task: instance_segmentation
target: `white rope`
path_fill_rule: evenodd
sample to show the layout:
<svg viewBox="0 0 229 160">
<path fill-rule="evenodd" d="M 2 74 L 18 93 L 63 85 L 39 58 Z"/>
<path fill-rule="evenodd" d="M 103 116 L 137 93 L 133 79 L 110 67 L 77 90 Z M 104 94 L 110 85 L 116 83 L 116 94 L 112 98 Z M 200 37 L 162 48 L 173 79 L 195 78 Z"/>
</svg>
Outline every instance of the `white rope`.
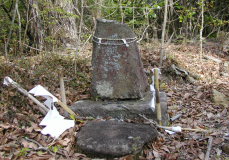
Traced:
<svg viewBox="0 0 229 160">
<path fill-rule="evenodd" d="M 108 38 L 104 38 L 98 37 L 94 35 L 93 37 L 99 39 L 106 40 L 119 41 L 124 39 L 122 38 L 123 39 L 118 39 Z M 136 37 L 132 37 L 134 38 L 124 38 L 127 40 L 133 40 L 138 38 Z"/>
<path fill-rule="evenodd" d="M 94 41 L 94 42 L 99 44 L 100 46 L 100 44 L 105 45 L 126 45 L 126 47 L 129 47 L 129 44 L 135 42 L 137 39 L 137 37 L 131 38 L 115 39 L 107 38 L 102 38 L 94 36 L 93 37 L 92 41 Z M 119 43 L 103 42 L 102 41 L 102 40 L 107 41 L 122 41 L 122 44 L 121 42 Z"/>
</svg>

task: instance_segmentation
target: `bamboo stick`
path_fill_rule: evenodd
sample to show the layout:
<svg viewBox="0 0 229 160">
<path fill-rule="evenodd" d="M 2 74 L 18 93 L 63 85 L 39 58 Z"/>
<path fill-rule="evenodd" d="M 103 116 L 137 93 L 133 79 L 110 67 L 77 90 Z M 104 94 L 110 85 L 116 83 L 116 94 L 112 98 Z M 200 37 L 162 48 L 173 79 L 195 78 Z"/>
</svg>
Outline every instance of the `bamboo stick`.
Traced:
<svg viewBox="0 0 229 160">
<path fill-rule="evenodd" d="M 162 125 L 162 116 L 161 109 L 160 100 L 159 85 L 159 69 L 155 68 L 157 69 L 154 69 L 154 83 L 155 87 L 156 103 L 156 107 L 157 117 L 159 125 Z"/>
<path fill-rule="evenodd" d="M 66 96 L 65 88 L 64 83 L 64 81 L 63 74 L 62 69 L 59 74 L 60 78 L 60 91 L 61 99 L 63 103 L 63 104 L 67 105 Z"/>
</svg>

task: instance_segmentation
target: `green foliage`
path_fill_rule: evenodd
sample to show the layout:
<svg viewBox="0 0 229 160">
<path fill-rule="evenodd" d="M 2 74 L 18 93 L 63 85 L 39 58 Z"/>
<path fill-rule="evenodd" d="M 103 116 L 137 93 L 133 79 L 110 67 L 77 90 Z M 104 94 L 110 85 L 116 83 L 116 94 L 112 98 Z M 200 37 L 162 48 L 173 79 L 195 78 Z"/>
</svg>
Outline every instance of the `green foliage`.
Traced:
<svg viewBox="0 0 229 160">
<path fill-rule="evenodd" d="M 55 145 L 53 146 L 49 146 L 49 148 L 52 152 L 57 153 L 59 150 L 60 149 L 63 147 L 60 145 Z"/>
<path fill-rule="evenodd" d="M 21 33 L 19 34 L 19 18 L 16 13 L 15 22 L 11 25 L 16 0 L 0 0 L 0 44 L 6 44 L 9 32 L 11 29 L 12 31 L 9 47 L 8 46 L 9 54 L 10 55 L 14 56 L 18 51 L 27 52 L 29 49 L 19 43 L 19 35 L 22 36 L 22 42 L 34 48 L 38 48 L 40 42 L 44 43 L 43 49 L 52 50 L 50 49 L 61 47 L 63 38 L 66 34 L 63 25 L 68 25 L 68 19 L 72 19 L 77 24 L 78 28 L 83 28 L 83 33 L 80 34 L 82 40 L 86 40 L 94 29 L 94 19 L 100 10 L 103 18 L 126 22 L 130 27 L 134 28 L 136 33 L 140 35 L 149 24 L 150 26 L 147 30 L 149 36 L 152 36 L 155 26 L 158 30 L 158 35 L 160 35 L 160 27 L 163 21 L 164 7 L 164 0 L 85 0 L 83 1 L 79 0 L 77 3 L 70 0 L 56 1 L 45 0 L 23 1 L 19 0 L 18 7 L 20 15 L 21 29 Z M 221 29 L 227 32 L 229 31 L 229 11 L 227 8 L 229 5 L 229 1 L 218 0 L 220 1 L 212 0 L 210 1 L 202 0 L 200 1 L 175 1 L 172 8 L 169 7 L 169 24 L 167 28 L 169 34 L 175 32 L 177 37 L 182 36 L 187 37 L 186 33 L 193 33 L 189 38 L 195 38 L 198 34 L 200 27 L 200 14 L 202 3 L 204 6 L 204 36 L 209 34 L 216 35 L 216 30 Z M 81 24 L 80 19 L 82 9 L 81 5 L 82 1 L 87 7 L 83 8 L 83 26 L 78 26 Z M 0 53 L 4 53 L 4 46 L 5 45 L 0 45 Z M 25 47 L 24 50 L 19 50 L 20 47 Z M 41 41 L 39 36 L 44 36 Z M 33 14 L 37 12 L 37 16 Z M 20 55 L 24 55 L 21 52 Z"/>
<path fill-rule="evenodd" d="M 22 157 L 27 155 L 28 153 L 31 149 L 27 148 L 22 148 L 19 153 L 18 156 L 22 156 Z"/>
</svg>

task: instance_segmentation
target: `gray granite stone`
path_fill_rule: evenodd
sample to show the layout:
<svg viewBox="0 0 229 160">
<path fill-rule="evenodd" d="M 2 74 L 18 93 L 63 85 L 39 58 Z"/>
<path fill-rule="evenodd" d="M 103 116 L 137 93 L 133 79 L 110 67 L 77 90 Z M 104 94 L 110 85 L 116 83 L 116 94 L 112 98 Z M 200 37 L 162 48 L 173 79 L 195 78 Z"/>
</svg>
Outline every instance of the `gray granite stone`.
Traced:
<svg viewBox="0 0 229 160">
<path fill-rule="evenodd" d="M 98 19 L 96 29 L 93 39 L 92 67 L 93 69 L 92 76 L 92 80 L 91 93 L 94 98 L 98 99 L 138 99 L 142 98 L 147 90 L 149 89 L 146 75 L 144 71 L 143 66 L 136 41 L 134 39 L 136 36 L 132 30 L 125 24 L 120 23 L 116 21 L 110 20 Z M 128 44 L 128 47 L 124 43 L 122 39 L 125 39 Z"/>
<path fill-rule="evenodd" d="M 145 115 L 147 118 L 156 120 L 156 112 L 154 111 L 150 108 L 150 104 L 152 96 L 149 92 L 143 99 L 139 100 L 135 100 L 115 101 L 103 101 L 83 100 L 79 101 L 72 105 L 71 108 L 73 111 L 81 116 L 86 117 L 91 117 L 98 118 L 96 117 L 104 118 L 108 118 L 110 117 L 120 119 L 130 119 L 137 120 L 144 119 L 138 115 L 140 114 Z M 167 105 L 167 98 L 165 93 L 161 91 L 160 95 L 162 114 L 163 124 L 166 125 L 168 124 Z"/>
<path fill-rule="evenodd" d="M 118 157 L 131 154 L 136 154 L 140 152 L 145 144 L 151 142 L 156 139 L 157 135 L 158 135 L 156 129 L 150 126 L 151 125 L 137 124 L 130 123 L 108 120 L 110 121 L 93 121 L 89 122 L 83 127 L 81 129 L 77 135 L 77 146 L 80 151 L 87 154 L 88 156 L 95 157 L 105 157 L 109 158 L 114 157 Z"/>
</svg>

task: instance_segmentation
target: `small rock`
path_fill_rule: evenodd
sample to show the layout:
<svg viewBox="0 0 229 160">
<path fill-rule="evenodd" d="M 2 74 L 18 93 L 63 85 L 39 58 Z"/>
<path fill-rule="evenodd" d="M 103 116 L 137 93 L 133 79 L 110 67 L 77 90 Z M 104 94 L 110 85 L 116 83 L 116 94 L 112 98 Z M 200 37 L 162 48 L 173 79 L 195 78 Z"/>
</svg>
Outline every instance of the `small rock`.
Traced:
<svg viewBox="0 0 229 160">
<path fill-rule="evenodd" d="M 229 143 L 227 143 L 223 145 L 222 148 L 223 152 L 227 154 L 229 154 Z"/>
<path fill-rule="evenodd" d="M 224 107 L 228 107 L 229 105 L 229 97 L 226 96 L 222 93 L 214 89 L 213 90 L 213 95 L 214 97 L 213 98 L 215 103 L 219 105 L 223 105 Z"/>
<path fill-rule="evenodd" d="M 154 128 L 149 125 L 128 123 L 119 121 L 114 121 L 111 120 L 107 121 L 93 121 L 89 122 L 80 130 L 78 134 L 77 145 L 82 152 L 88 154 L 93 157 L 101 157 L 105 158 L 118 157 L 131 154 L 136 154 L 140 152 L 142 148 L 146 143 L 150 142 L 156 138 L 158 134 L 155 128 Z"/>
</svg>

